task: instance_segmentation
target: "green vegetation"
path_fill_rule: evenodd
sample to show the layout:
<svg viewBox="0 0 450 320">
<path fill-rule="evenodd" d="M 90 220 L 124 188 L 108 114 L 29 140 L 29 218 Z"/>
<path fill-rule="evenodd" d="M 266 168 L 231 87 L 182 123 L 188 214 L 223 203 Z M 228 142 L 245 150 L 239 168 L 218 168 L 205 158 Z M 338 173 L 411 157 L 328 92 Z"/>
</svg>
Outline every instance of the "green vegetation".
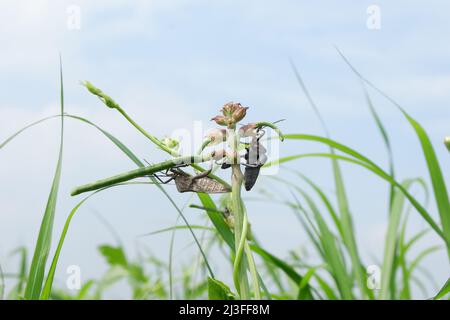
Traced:
<svg viewBox="0 0 450 320">
<path fill-rule="evenodd" d="M 423 276 L 429 276 L 420 267 L 421 260 L 437 250 L 446 250 L 450 258 L 450 206 L 447 189 L 439 161 L 425 129 L 398 104 L 366 79 L 342 56 L 361 82 L 369 110 L 385 145 L 389 164 L 386 169 L 358 151 L 333 139 L 317 107 L 293 62 L 292 67 L 302 90 L 323 126 L 324 137 L 301 133 L 282 134 L 279 128 L 270 122 L 259 122 L 241 127 L 237 125 L 246 116 L 246 109 L 239 104 L 226 104 L 219 115 L 212 119 L 219 125 L 227 128 L 223 137 L 210 136 L 205 139 L 199 152 L 186 157 L 177 152 L 177 142 L 159 139 L 145 130 L 111 97 L 87 81 L 82 84 L 105 105 L 118 113 L 160 150 L 168 154 L 168 159 L 163 162 L 146 165 L 118 138 L 85 118 L 65 113 L 62 68 L 60 74 L 60 114 L 39 120 L 20 130 L 0 144 L 0 152 L 25 130 L 52 119 L 61 121 L 60 146 L 55 173 L 30 264 L 28 262 L 28 249 L 20 248 L 13 253 L 20 256 L 19 270 L 14 274 L 0 268 L 0 296 L 10 299 L 103 299 L 112 285 L 125 280 L 134 299 L 308 299 L 412 299 L 412 285 L 424 289 Z M 120 243 L 100 246 L 98 250 L 110 269 L 99 279 L 89 279 L 83 283 L 80 290 L 74 295 L 54 285 L 54 279 L 66 236 L 77 237 L 76 229 L 69 233 L 70 225 L 80 207 L 88 201 L 94 201 L 96 194 L 118 186 L 123 188 L 131 184 L 141 184 L 155 192 L 163 192 L 183 223 L 153 233 L 172 232 L 172 241 L 166 245 L 171 258 L 168 263 L 158 260 L 150 251 L 139 248 L 137 258 L 130 257 Z M 299 232 L 307 234 L 310 242 L 310 251 L 321 261 L 312 263 L 293 249 L 289 257 L 281 258 L 263 248 L 257 240 L 259 230 L 253 230 L 247 216 L 246 197 L 241 197 L 244 175 L 238 160 L 238 152 L 247 146 L 240 139 L 246 135 L 258 143 L 257 133 L 263 128 L 270 128 L 286 143 L 299 144 L 308 141 L 327 148 L 330 152 L 293 154 L 263 165 L 267 168 L 277 162 L 291 173 L 288 180 L 279 176 L 269 177 L 270 181 L 290 190 L 288 194 L 267 193 L 264 198 L 291 209 L 302 226 Z M 76 205 L 68 215 L 56 248 L 50 248 L 55 214 L 65 214 L 56 210 L 63 157 L 64 120 L 77 121 L 95 128 L 131 160 L 137 168 L 115 176 L 74 188 L 72 195 L 93 191 Z M 353 222 L 352 211 L 341 166 L 342 162 L 363 168 L 386 183 L 389 190 L 386 232 L 379 288 L 370 287 L 368 266 L 361 258 L 361 248 L 356 240 L 357 227 Z M 377 91 L 397 107 L 418 138 L 431 182 L 430 191 L 423 177 L 399 179 L 396 173 L 389 135 L 369 95 L 369 89 Z M 208 195 L 208 189 L 195 193 L 197 199 L 189 207 L 204 211 L 208 220 L 208 225 L 192 225 L 155 174 L 175 168 L 181 164 L 190 166 L 193 177 L 200 174 L 204 182 L 221 184 L 232 191 L 219 197 Z M 294 168 L 283 165 L 311 157 L 329 159 L 333 173 L 334 193 L 327 192 L 316 183 L 312 174 L 307 175 Z M 189 231 L 198 250 L 198 258 L 182 268 L 181 274 L 174 274 L 172 253 L 174 233 L 183 230 Z M 223 279 L 217 279 L 210 262 L 209 254 L 213 247 L 219 248 L 229 262 L 231 284 Z M 420 241 L 433 233 L 441 239 L 441 245 L 428 247 L 412 255 L 413 249 Z M 416 234 L 408 234 L 408 220 L 411 215 L 419 215 L 426 223 L 426 228 Z M 431 293 L 424 292 L 430 299 L 446 299 L 450 288 L 448 281 Z M 213 161 L 225 162 L 232 168 L 228 171 L 222 170 L 210 172 L 203 166 Z M 205 148 L 217 142 L 226 142 L 230 149 L 204 152 Z M 427 198 L 424 202 L 410 191 L 415 184 L 423 189 Z M 16 284 L 6 293 L 4 283 L 10 277 Z M 437 213 L 429 212 L 427 199 L 436 203 Z M 148 181 L 129 181 L 138 177 L 145 177 Z M 217 172 L 228 173 L 229 179 L 221 177 Z M 50 264 L 47 260 L 50 252 L 54 255 Z M 445 137 L 445 145 L 449 149 L 449 139 Z"/>
</svg>

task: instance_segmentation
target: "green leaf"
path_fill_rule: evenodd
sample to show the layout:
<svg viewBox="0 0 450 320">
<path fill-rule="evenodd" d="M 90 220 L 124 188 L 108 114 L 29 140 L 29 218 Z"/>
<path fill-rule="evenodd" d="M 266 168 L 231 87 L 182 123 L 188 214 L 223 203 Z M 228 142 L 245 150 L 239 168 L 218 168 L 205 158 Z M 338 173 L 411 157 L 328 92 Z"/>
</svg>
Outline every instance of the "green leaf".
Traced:
<svg viewBox="0 0 450 320">
<path fill-rule="evenodd" d="M 343 299 L 349 300 L 353 298 L 352 289 L 352 281 L 345 268 L 344 262 L 344 258 L 338 248 L 335 237 L 325 222 L 311 197 L 306 192 L 299 190 L 300 193 L 308 204 L 309 207 L 314 216 L 316 222 L 318 226 L 320 234 L 319 240 L 322 245 L 325 261 L 329 264 L 331 273 L 341 294 Z M 299 205 L 299 202 L 296 198 L 296 201 Z"/>
<path fill-rule="evenodd" d="M 389 299 L 390 286 L 395 266 L 395 257 L 397 245 L 397 241 L 401 217 L 402 212 L 403 212 L 405 196 L 401 193 L 395 193 L 394 196 L 389 217 L 388 228 L 386 235 L 383 259 L 381 286 L 380 294 L 380 298 L 384 300 Z M 409 189 L 415 180 L 409 179 L 403 182 L 402 184 L 405 189 Z"/>
<path fill-rule="evenodd" d="M 298 286 L 302 283 L 303 277 L 299 274 L 290 266 L 285 262 L 260 247 L 255 245 L 251 245 L 250 248 L 263 259 L 271 263 L 275 266 L 281 270 Z M 306 300 L 312 300 L 314 299 L 311 292 L 311 288 L 309 284 L 305 284 L 303 291 L 305 292 L 300 292 L 299 296 L 303 297 Z"/>
<path fill-rule="evenodd" d="M 78 203 L 76 207 L 72 210 L 67 219 L 59 241 L 58 247 L 54 255 L 54 258 L 46 280 L 45 296 L 48 300 L 50 293 L 57 264 L 68 229 L 72 218 L 76 212 L 83 203 L 97 192 L 94 192 Z M 111 134 L 85 118 L 73 115 L 66 115 L 66 117 L 72 118 L 88 124 L 92 126 L 104 134 L 109 139 L 126 155 L 139 167 L 143 167 L 144 165 L 134 153 L 118 139 Z M 158 183 L 154 177 L 150 177 L 150 179 L 154 184 L 168 199 L 185 222 L 191 233 L 204 259 L 207 267 L 211 275 L 212 273 L 206 257 L 193 231 L 183 214 L 174 201 L 163 187 Z M 98 190 L 99 192 L 108 188 Z"/>
<path fill-rule="evenodd" d="M 433 296 L 433 300 L 438 300 L 442 298 L 447 294 L 450 293 L 450 277 L 445 284 L 438 293 L 434 298 Z"/>
<path fill-rule="evenodd" d="M 236 299 L 235 295 L 231 292 L 230 288 L 222 282 L 218 280 L 208 277 L 208 296 L 209 300 L 236 300 Z"/>
<path fill-rule="evenodd" d="M 213 224 L 217 231 L 233 252 L 235 250 L 234 241 L 234 236 L 229 227 L 225 222 L 222 215 L 217 211 L 217 208 L 214 202 L 208 194 L 202 193 L 197 193 L 197 195 L 202 204 L 204 208 L 207 208 L 206 212 L 209 218 Z"/>
<path fill-rule="evenodd" d="M 416 134 L 419 139 L 426 162 L 433 188 L 436 202 L 440 217 L 443 230 L 440 234 L 443 238 L 447 247 L 447 253 L 450 259 L 450 203 L 446 186 L 439 163 L 429 137 L 423 127 L 413 118 L 393 99 L 368 80 L 362 76 L 343 54 L 338 49 L 338 52 L 345 62 L 360 80 L 367 84 L 379 93 L 399 109 L 413 128 Z"/>
<path fill-rule="evenodd" d="M 103 245 L 98 247 L 98 249 L 103 256 L 104 256 L 106 260 L 111 266 L 118 265 L 125 267 L 127 267 L 128 263 L 124 252 L 122 248 L 120 247 L 115 247 L 107 245 Z"/>
<path fill-rule="evenodd" d="M 47 277 L 44 287 L 42 291 L 41 298 L 43 300 L 49 299 L 51 293 L 53 281 L 56 270 L 57 265 L 61 252 L 65 239 L 67 233 L 70 226 L 71 221 L 73 217 L 80 207 L 90 198 L 96 194 L 111 187 L 120 186 L 116 185 L 112 186 L 106 188 L 100 189 L 92 193 L 79 202 L 72 210 L 67 218 L 59 239 L 58 245 L 55 251 L 51 266 L 50 266 Z"/>
<path fill-rule="evenodd" d="M 291 156 L 279 159 L 278 162 L 281 163 L 307 157 L 322 157 L 333 158 L 357 164 L 371 171 L 390 183 L 395 185 L 408 199 L 421 215 L 435 231 L 437 234 L 445 240 L 447 236 L 442 231 L 438 225 L 423 206 L 394 179 L 376 164 L 366 157 L 354 150 L 333 140 L 317 136 L 301 134 L 290 134 L 285 135 L 285 139 L 316 141 L 333 147 L 353 157 L 353 158 L 346 157 L 334 154 L 325 154 L 321 153 L 315 154 L 306 154 Z M 268 163 L 264 166 L 269 166 L 274 163 Z"/>
<path fill-rule="evenodd" d="M 45 270 L 46 265 L 51 245 L 51 240 L 58 193 L 61 175 L 63 149 L 64 127 L 64 101 L 63 76 L 62 69 L 62 64 L 60 60 L 60 96 L 61 118 L 60 140 L 60 144 L 58 160 L 53 180 L 44 215 L 42 221 L 31 265 L 27 283 L 25 290 L 25 299 L 31 299 L 35 300 L 39 299 L 41 293 Z"/>
</svg>

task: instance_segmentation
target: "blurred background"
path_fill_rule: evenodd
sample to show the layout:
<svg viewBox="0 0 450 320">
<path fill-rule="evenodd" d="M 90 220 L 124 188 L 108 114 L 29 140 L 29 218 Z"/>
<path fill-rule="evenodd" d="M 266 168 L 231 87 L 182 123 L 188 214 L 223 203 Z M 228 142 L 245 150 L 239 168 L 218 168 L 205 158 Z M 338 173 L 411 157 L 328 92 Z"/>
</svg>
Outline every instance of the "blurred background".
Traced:
<svg viewBox="0 0 450 320">
<path fill-rule="evenodd" d="M 335 50 L 336 45 L 365 76 L 395 99 L 426 128 L 435 147 L 447 181 L 449 177 L 449 155 L 442 142 L 445 135 L 449 135 L 450 67 L 448 60 L 450 53 L 448 12 L 450 3 L 440 1 L 376 1 L 313 1 L 88 1 L 2 0 L 0 4 L 0 142 L 30 122 L 59 112 L 59 52 L 63 56 L 66 112 L 86 117 L 122 140 L 142 159 L 154 162 L 167 158 L 116 113 L 108 109 L 80 85 L 80 80 L 89 80 L 115 99 L 137 121 L 152 134 L 161 137 L 181 128 L 192 131 L 195 121 L 202 121 L 205 128 L 214 126 L 208 121 L 227 101 L 238 101 L 249 108 L 246 121 L 287 119 L 279 125 L 285 133 L 325 134 L 296 80 L 288 59 L 295 62 L 334 139 L 354 148 L 386 168 L 387 156 L 381 137 L 367 107 L 361 85 Z M 145 233 L 175 225 L 177 213 L 161 192 L 148 186 L 128 186 L 108 190 L 91 199 L 74 217 L 59 263 L 54 286 L 64 286 L 68 265 L 80 265 L 83 281 L 100 276 L 108 267 L 97 251 L 98 245 L 115 241 L 100 215 L 116 230 L 131 257 L 135 252 L 137 243 L 146 247 L 164 262 L 168 260 L 170 233 L 141 237 Z M 0 262 L 5 272 L 17 270 L 18 260 L 9 254 L 20 245 L 33 250 L 56 164 L 59 139 L 59 121 L 50 120 L 26 132 L 0 152 Z M 93 128 L 67 119 L 62 180 L 55 222 L 54 239 L 55 245 L 66 217 L 81 197 L 69 197 L 70 189 L 77 185 L 133 169 L 135 165 Z M 388 185 L 367 171 L 343 163 L 343 170 L 361 254 L 366 265 L 378 264 L 383 251 L 387 221 Z M 308 256 L 307 239 L 290 208 L 262 200 L 266 191 L 290 196 L 288 189 L 262 176 L 253 192 L 245 194 L 252 228 L 264 247 L 282 258 L 294 250 Z M 395 107 L 379 95 L 371 92 L 374 103 L 390 135 L 398 178 L 428 176 L 420 145 L 412 129 Z M 286 165 L 304 173 L 327 191 L 333 192 L 331 165 L 328 159 L 304 159 Z M 435 278 L 426 282 L 431 294 L 448 279 L 449 270 L 445 249 L 426 258 L 423 265 Z M 175 240 L 175 270 L 199 252 L 187 231 L 178 231 Z M 281 145 L 281 155 L 326 151 L 325 147 L 307 142 L 287 142 Z M 215 271 L 231 284 L 227 275 L 229 267 L 218 253 L 211 261 Z M 185 215 L 192 224 L 205 224 L 203 211 L 186 208 Z M 411 212 L 410 233 L 420 230 L 426 225 L 416 212 Z M 110 291 L 111 298 L 128 298 L 126 287 L 119 285 Z M 188 194 L 180 197 L 170 185 L 167 189 L 182 208 L 190 198 Z M 429 234 L 422 246 L 441 243 L 435 235 Z M 289 179 L 289 172 L 281 168 L 279 175 Z M 423 191 L 418 188 L 413 192 L 420 197 Z M 431 200 L 431 212 L 437 212 Z"/>
</svg>

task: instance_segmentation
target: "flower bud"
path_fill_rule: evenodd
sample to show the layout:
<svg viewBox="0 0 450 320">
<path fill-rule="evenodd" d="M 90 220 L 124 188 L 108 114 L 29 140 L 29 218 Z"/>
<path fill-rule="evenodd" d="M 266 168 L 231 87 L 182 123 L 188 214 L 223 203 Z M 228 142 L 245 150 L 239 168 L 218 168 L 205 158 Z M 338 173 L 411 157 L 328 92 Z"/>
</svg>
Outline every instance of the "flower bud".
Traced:
<svg viewBox="0 0 450 320">
<path fill-rule="evenodd" d="M 236 123 L 242 120 L 246 115 L 246 109 L 247 111 L 248 107 L 241 107 L 239 104 L 239 106 L 234 112 L 233 110 L 232 118 L 235 123 Z"/>
<path fill-rule="evenodd" d="M 444 143 L 449 151 L 450 151 L 450 136 L 447 136 L 446 138 L 445 136 Z"/>
<path fill-rule="evenodd" d="M 215 121 L 218 125 L 225 126 L 229 125 L 228 124 L 228 121 L 226 117 L 220 115 L 213 117 L 211 120 L 211 121 Z"/>
<path fill-rule="evenodd" d="M 219 149 L 221 150 L 214 150 L 211 155 L 213 159 L 217 161 L 218 160 L 220 160 L 227 156 L 227 154 L 225 150 L 223 149 Z"/>
<path fill-rule="evenodd" d="M 120 106 L 109 96 L 104 93 L 98 88 L 88 81 L 82 81 L 81 84 L 86 87 L 88 91 L 95 95 L 99 97 L 107 107 L 114 109 L 120 109 Z"/>
<path fill-rule="evenodd" d="M 164 137 L 161 141 L 164 145 L 171 149 L 177 149 L 179 145 L 179 141 L 175 139 L 168 137 Z"/>
<path fill-rule="evenodd" d="M 206 136 L 206 138 L 210 139 L 210 141 L 211 141 L 209 145 L 215 145 L 226 141 L 227 137 L 227 130 L 225 129 L 211 129 Z"/>
<path fill-rule="evenodd" d="M 252 137 L 256 136 L 256 129 L 257 127 L 255 123 L 251 123 L 241 127 L 238 132 L 241 137 Z"/>
<path fill-rule="evenodd" d="M 240 103 L 228 102 L 223 106 L 221 110 L 224 116 L 227 117 L 231 117 L 234 112 L 240 107 Z"/>
</svg>

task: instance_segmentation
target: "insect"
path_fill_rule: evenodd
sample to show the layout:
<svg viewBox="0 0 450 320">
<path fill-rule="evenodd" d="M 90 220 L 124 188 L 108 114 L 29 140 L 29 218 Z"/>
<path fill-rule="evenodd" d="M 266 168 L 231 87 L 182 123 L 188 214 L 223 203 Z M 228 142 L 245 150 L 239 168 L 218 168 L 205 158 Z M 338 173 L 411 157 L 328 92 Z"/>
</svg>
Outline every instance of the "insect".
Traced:
<svg viewBox="0 0 450 320">
<path fill-rule="evenodd" d="M 246 152 L 244 156 L 246 163 L 242 164 L 245 166 L 244 179 L 244 185 L 246 190 L 249 191 L 252 189 L 256 182 L 260 172 L 260 169 L 264 164 L 267 161 L 266 150 L 263 145 L 259 142 L 260 138 L 265 134 L 264 130 L 258 129 L 255 137 L 252 137 L 251 143 L 245 148 Z"/>
<path fill-rule="evenodd" d="M 205 171 L 197 175 L 193 176 L 185 172 L 178 167 L 174 167 L 166 170 L 165 176 L 169 178 L 168 180 L 164 181 L 158 176 L 153 174 L 161 183 L 166 184 L 173 180 L 175 183 L 177 189 L 179 193 L 190 192 L 198 192 L 211 194 L 220 193 L 226 193 L 232 191 L 222 184 L 207 176 L 212 171 L 210 170 Z"/>
</svg>

